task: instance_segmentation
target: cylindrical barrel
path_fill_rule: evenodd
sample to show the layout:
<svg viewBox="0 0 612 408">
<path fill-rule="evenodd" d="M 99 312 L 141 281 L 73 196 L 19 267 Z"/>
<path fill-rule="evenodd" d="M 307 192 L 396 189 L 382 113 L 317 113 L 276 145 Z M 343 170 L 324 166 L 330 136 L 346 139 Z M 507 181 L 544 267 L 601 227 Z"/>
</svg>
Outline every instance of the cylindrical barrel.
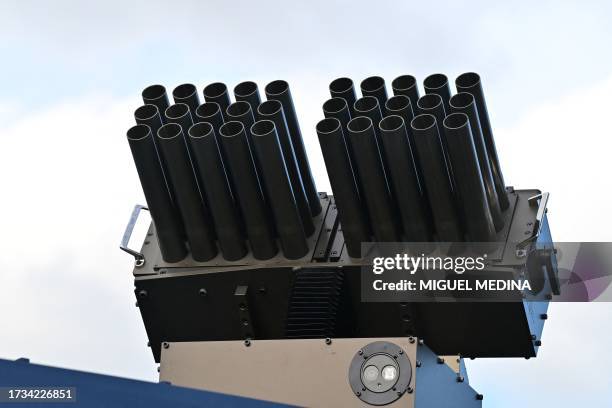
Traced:
<svg viewBox="0 0 612 408">
<path fill-rule="evenodd" d="M 386 116 L 395 115 L 402 117 L 404 124 L 404 128 L 407 135 L 411 154 L 416 160 L 416 153 L 414 150 L 414 141 L 410 125 L 414 115 L 410 100 L 406 95 L 395 95 L 387 100 L 385 106 Z M 419 184 L 422 177 L 420 173 L 420 169 L 417 168 L 417 173 Z"/>
<path fill-rule="evenodd" d="M 451 111 L 457 113 L 463 113 L 468 116 L 470 123 L 470 127 L 473 138 L 479 165 L 487 196 L 489 207 L 494 223 L 496 231 L 500 231 L 504 225 L 504 221 L 496 190 L 484 139 L 480 125 L 475 101 L 472 94 L 461 92 L 451 97 L 450 102 Z"/>
<path fill-rule="evenodd" d="M 348 125 L 349 139 L 354 153 L 364 192 L 364 196 L 369 216 L 376 241 L 383 242 L 397 242 L 399 237 L 394 218 L 395 211 L 393 202 L 388 189 L 380 153 L 377 144 L 373 123 L 369 117 L 360 116 L 351 120 Z"/>
<path fill-rule="evenodd" d="M 220 107 L 225 120 L 229 120 L 226 115 L 227 108 L 231 103 L 227 87 L 224 83 L 219 82 L 215 82 L 206 86 L 203 91 L 204 98 L 206 102 L 213 102 L 218 103 Z"/>
<path fill-rule="evenodd" d="M 356 258 L 361 258 L 361 243 L 370 241 L 370 229 L 368 219 L 354 174 L 341 123 L 337 118 L 327 118 L 322 120 L 317 124 L 316 128 L 322 152 L 342 227 L 346 245 L 349 256 Z"/>
<path fill-rule="evenodd" d="M 329 86 L 330 93 L 333 98 L 341 98 L 345 100 L 352 118 L 354 115 L 354 104 L 356 100 L 356 95 L 353 82 L 350 78 L 345 77 L 341 77 L 332 81 Z"/>
<path fill-rule="evenodd" d="M 487 242 L 494 241 L 496 237 L 494 224 L 489 206 L 474 144 L 468 116 L 463 113 L 454 113 L 447 116 L 444 122 L 444 126 L 448 141 L 450 157 L 455 171 L 458 195 L 461 200 L 461 206 L 468 237 L 471 241 L 480 242 Z"/>
<path fill-rule="evenodd" d="M 196 86 L 189 83 L 178 85 L 173 91 L 173 98 L 176 104 L 180 104 L 182 103 L 186 104 L 189 108 L 191 116 L 194 116 L 197 108 L 200 104 Z M 188 129 L 183 129 L 184 133 L 186 133 Z"/>
<path fill-rule="evenodd" d="M 260 120 L 253 125 L 251 131 L 253 138 L 253 149 L 262 164 L 261 175 L 264 178 L 268 196 L 273 198 L 269 203 L 275 223 L 283 254 L 287 259 L 298 259 L 304 257 L 308 252 L 308 246 L 300 214 L 298 209 L 278 138 L 274 122 L 270 120 Z"/>
<path fill-rule="evenodd" d="M 266 85 L 265 92 L 268 100 L 278 100 L 282 105 L 292 142 L 300 173 L 311 211 L 311 215 L 315 216 L 321 213 L 322 209 L 315 183 L 312 176 L 299 125 L 290 91 L 288 83 L 282 80 L 276 80 Z"/>
<path fill-rule="evenodd" d="M 417 102 L 419 98 L 419 92 L 416 79 L 413 75 L 402 75 L 395 78 L 392 82 L 392 88 L 394 95 L 403 95 L 407 96 L 410 100 L 413 110 L 416 110 Z M 407 122 L 405 126 L 409 127 L 409 122 Z"/>
<path fill-rule="evenodd" d="M 235 189 L 234 193 L 242 213 L 250 246 L 254 257 L 260 260 L 270 259 L 276 255 L 278 251 L 274 236 L 274 230 L 271 223 L 269 211 L 264 201 L 262 191 L 251 153 L 243 123 L 236 121 L 229 121 L 220 128 L 221 147 L 224 152 L 225 163 L 229 170 Z"/>
<path fill-rule="evenodd" d="M 372 121 L 376 144 L 377 149 L 379 150 L 380 158 L 382 162 L 385 182 L 391 194 L 390 180 L 389 179 L 391 175 L 389 169 L 388 164 L 383 152 L 382 142 L 380 136 L 380 130 L 378 125 L 382 119 L 382 114 L 381 107 L 378 102 L 378 99 L 372 96 L 366 96 L 356 100 L 354 107 L 356 115 L 367 117 Z M 359 172 L 361 179 L 361 168 Z"/>
<path fill-rule="evenodd" d="M 179 262 L 187 256 L 187 250 L 184 240 L 184 228 L 170 195 L 165 181 L 157 151 L 153 140 L 154 138 L 150 128 L 146 125 L 136 125 L 128 130 L 127 137 L 142 187 L 153 222 L 155 226 L 156 234 L 162 256 L 165 262 Z"/>
<path fill-rule="evenodd" d="M 310 236 L 316 231 L 307 198 L 299 170 L 292 143 L 287 126 L 281 103 L 275 100 L 262 102 L 258 108 L 258 118 L 262 120 L 269 120 L 273 122 L 275 127 L 275 132 L 279 140 L 285 165 L 291 184 L 295 200 L 297 204 L 306 236 Z M 268 195 L 272 203 L 277 197 Z M 260 155 L 257 161 L 265 166 Z M 267 178 L 264 184 L 267 185 Z"/>
<path fill-rule="evenodd" d="M 172 123 L 182 126 L 183 134 L 187 134 L 188 129 L 190 128 L 193 123 L 193 121 L 189 106 L 183 103 L 177 103 L 167 108 L 164 114 L 166 118 L 167 123 Z"/>
<path fill-rule="evenodd" d="M 497 193 L 501 209 L 504 210 L 509 207 L 509 201 L 505 187 L 505 184 L 498 158 L 493 134 L 480 77 L 477 73 L 469 72 L 460 75 L 455 81 L 456 87 L 458 92 L 466 92 L 472 94 L 475 98 L 480 124 L 485 142 Z"/>
<path fill-rule="evenodd" d="M 446 116 L 446 112 L 444 106 L 442 98 L 438 94 L 433 93 L 422 96 L 417 102 L 417 109 L 419 114 L 431 114 L 435 117 L 437 126 L 438 133 L 442 147 L 442 151 L 445 163 L 451 184 L 451 190 L 454 191 L 454 181 L 452 169 L 452 165 L 448 157 L 448 149 L 446 139 L 443 131 L 443 127 L 442 123 Z"/>
<path fill-rule="evenodd" d="M 251 110 L 251 105 L 245 101 L 238 101 L 233 103 L 228 106 L 225 113 L 225 117 L 227 117 L 227 121 L 237 121 L 243 124 L 249 145 L 250 145 L 252 138 L 251 132 L 250 130 L 255 121 L 255 111 Z"/>
<path fill-rule="evenodd" d="M 149 126 L 152 135 L 151 139 L 153 142 L 157 151 L 159 150 L 155 136 L 160 127 L 163 125 L 160 113 L 156 105 L 151 104 L 147 104 L 141 106 L 135 110 L 134 115 L 136 123 Z M 173 188 L 167 177 L 168 170 L 166 169 L 164 164 L 160 162 L 164 179 L 169 191 L 171 198 L 174 199 L 174 193 Z"/>
<path fill-rule="evenodd" d="M 234 90 L 235 100 L 238 101 L 244 101 L 249 103 L 253 112 L 256 112 L 261 102 L 261 100 L 257 84 L 252 81 L 244 81 L 235 86 Z"/>
<path fill-rule="evenodd" d="M 445 163 L 436 120 L 435 116 L 430 114 L 422 114 L 415 117 L 411 123 L 415 144 L 424 178 L 425 189 L 427 193 L 433 216 L 437 239 L 442 242 L 459 242 L 463 240 L 449 178 Z"/>
<path fill-rule="evenodd" d="M 210 123 L 213 127 L 215 135 L 217 135 L 220 127 L 223 125 L 224 121 L 222 113 L 220 107 L 217 103 L 213 102 L 207 102 L 200 105 L 196 110 L 194 120 L 195 123 L 199 123 L 203 122 Z"/>
<path fill-rule="evenodd" d="M 451 97 L 451 93 L 449 85 L 447 76 L 441 73 L 437 73 L 428 76 L 424 80 L 424 89 L 426 94 L 436 94 L 440 96 L 444 105 L 445 112 L 449 112 L 450 108 L 449 105 L 449 101 Z"/>
<path fill-rule="evenodd" d="M 246 255 L 247 250 L 242 232 L 237 209 L 231 193 L 212 124 L 205 122 L 193 124 L 189 131 L 189 137 L 194 157 L 194 167 L 202 182 L 202 186 L 208 197 L 214 197 L 209 202 L 210 210 L 217 235 L 220 249 L 224 259 L 231 261 L 239 260 Z"/>
<path fill-rule="evenodd" d="M 144 104 L 151 104 L 157 106 L 162 122 L 166 123 L 165 122 L 164 112 L 170 106 L 165 87 L 161 85 L 157 84 L 149 86 L 142 91 L 142 97 Z M 155 139 L 156 133 L 153 133 L 153 139 Z"/>
<path fill-rule="evenodd" d="M 383 108 L 387 100 L 387 93 L 384 79 L 379 76 L 372 76 L 363 80 L 360 85 L 361 91 L 363 97 L 367 96 L 371 96 L 375 97 L 378 101 L 379 106 L 382 111 Z M 374 125 L 377 126 L 376 122 Z"/>
<path fill-rule="evenodd" d="M 397 203 L 405 238 L 411 242 L 428 242 L 431 238 L 431 232 L 419 184 L 415 166 L 407 135 L 404 119 L 400 116 L 390 115 L 380 122 L 381 137 L 383 144 L 383 150 L 388 162 L 392 181 L 391 186 L 394 191 L 394 196 Z"/>
<path fill-rule="evenodd" d="M 209 213 L 200 196 L 194 172 L 190 160 L 181 126 L 173 123 L 168 123 L 160 128 L 158 132 L 158 142 L 162 159 L 169 172 L 168 176 L 172 183 L 176 194 L 176 203 L 182 218 L 193 259 L 197 261 L 207 261 L 215 257 L 217 253 L 214 230 L 211 222 Z"/>
</svg>

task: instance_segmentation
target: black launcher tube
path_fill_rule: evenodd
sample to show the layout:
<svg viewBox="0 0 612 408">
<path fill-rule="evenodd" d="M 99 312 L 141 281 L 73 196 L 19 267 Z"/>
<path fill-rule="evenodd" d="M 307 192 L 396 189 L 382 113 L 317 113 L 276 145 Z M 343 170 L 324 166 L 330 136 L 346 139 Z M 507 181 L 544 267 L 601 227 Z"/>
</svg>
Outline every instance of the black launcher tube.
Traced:
<svg viewBox="0 0 612 408">
<path fill-rule="evenodd" d="M 213 102 L 217 103 L 220 107 L 225 121 L 229 120 L 226 114 L 227 109 L 231 103 L 227 87 L 224 83 L 218 82 L 214 82 L 204 87 L 203 92 L 204 98 L 206 102 Z"/>
<path fill-rule="evenodd" d="M 494 241 L 496 237 L 494 224 L 487 199 L 484 183 L 482 179 L 476 151 L 474 144 L 468 116 L 463 113 L 454 113 L 447 116 L 443 123 L 448 140 L 450 157 L 455 171 L 458 195 L 462 203 L 462 210 L 468 237 L 472 242 L 489 242 Z"/>
<path fill-rule="evenodd" d="M 215 102 L 205 102 L 199 106 L 196 110 L 194 119 L 194 123 L 199 123 L 204 122 L 209 123 L 212 125 L 215 135 L 217 135 L 220 127 L 223 125 L 224 121 L 222 113 L 219 105 Z"/>
<path fill-rule="evenodd" d="M 428 217 L 422 197 L 415 165 L 410 147 L 404 119 L 400 116 L 392 115 L 387 117 L 380 122 L 381 137 L 383 144 L 383 148 L 391 173 L 391 186 L 394 191 L 394 196 L 397 203 L 404 233 L 406 240 L 412 242 L 428 242 L 431 238 L 431 230 L 427 221 Z"/>
<path fill-rule="evenodd" d="M 166 118 L 166 123 L 173 123 L 179 125 L 182 129 L 184 134 L 186 135 L 188 130 L 193 123 L 193 121 L 190 109 L 188 105 L 183 103 L 177 103 L 167 108 L 164 114 Z"/>
<path fill-rule="evenodd" d="M 407 96 L 410 100 L 413 110 L 416 110 L 417 102 L 420 97 L 416 79 L 413 75 L 400 75 L 393 80 L 391 84 L 394 95 L 402 95 Z M 407 122 L 406 126 L 409 127 L 409 122 Z"/>
<path fill-rule="evenodd" d="M 447 76 L 441 73 L 437 73 L 428 76 L 424 80 L 424 89 L 426 94 L 436 94 L 440 96 L 444 105 L 445 112 L 449 112 L 450 108 L 449 103 L 451 96 L 451 92 Z"/>
<path fill-rule="evenodd" d="M 394 212 L 393 203 L 388 189 L 380 153 L 377 144 L 373 123 L 369 117 L 360 116 L 351 120 L 348 125 L 349 138 L 355 157 L 360 176 L 367 208 L 375 238 L 379 242 L 397 242 L 400 237 L 394 221 Z"/>
<path fill-rule="evenodd" d="M 197 261 L 205 262 L 215 257 L 217 253 L 214 230 L 211 222 L 209 213 L 200 196 L 196 179 L 190 160 L 181 126 L 173 123 L 168 123 L 160 128 L 158 132 L 158 142 L 162 159 L 169 171 L 169 177 L 175 190 L 177 206 L 182 217 L 193 259 Z"/>
<path fill-rule="evenodd" d="M 341 222 L 346 245 L 349 256 L 355 258 L 361 258 L 361 243 L 370 241 L 370 229 L 368 219 L 353 171 L 352 164 L 343 132 L 343 128 L 339 119 L 330 117 L 322 120 L 317 124 L 316 128 L 324 160 Z"/>
<path fill-rule="evenodd" d="M 248 251 L 245 242 L 245 238 L 242 233 L 238 212 L 229 187 L 228 181 L 218 146 L 213 125 L 207 122 L 193 124 L 188 133 L 194 156 L 194 166 L 202 181 L 202 186 L 207 196 L 215 198 L 209 201 L 210 210 L 217 235 L 220 248 L 223 258 L 229 261 L 235 261 L 244 257 Z"/>
<path fill-rule="evenodd" d="M 161 117 L 161 121 L 165 123 L 165 118 L 163 114 L 170 104 L 168 98 L 165 87 L 161 85 L 158 84 L 149 86 L 142 91 L 142 97 L 144 104 L 151 104 L 157 106 L 159 112 Z M 153 140 L 155 137 L 156 133 L 153 133 Z"/>
<path fill-rule="evenodd" d="M 473 95 L 465 92 L 461 92 L 451 97 L 450 104 L 452 113 L 463 113 L 468 116 L 470 123 L 470 127 L 476 151 L 481 174 L 484 184 L 488 203 L 495 227 L 495 231 L 500 231 L 504 225 L 504 220 L 496 191 L 486 147 L 479 120 L 475 101 Z"/>
<path fill-rule="evenodd" d="M 196 86 L 190 83 L 186 83 L 178 86 L 173 90 L 173 98 L 176 104 L 180 104 L 182 103 L 186 104 L 189 108 L 191 116 L 194 116 L 197 108 L 200 104 Z M 183 130 L 186 135 L 188 128 Z"/>
<path fill-rule="evenodd" d="M 352 79 L 345 77 L 340 77 L 332 81 L 329 86 L 330 94 L 333 98 L 341 98 L 345 100 L 349 110 L 351 117 L 353 117 L 355 113 L 354 110 L 354 104 L 357 99 Z"/>
<path fill-rule="evenodd" d="M 255 122 L 255 111 L 252 110 L 251 106 L 248 102 L 244 101 L 238 101 L 229 105 L 226 110 L 225 117 L 227 118 L 226 121 L 237 121 L 242 123 L 244 127 L 246 136 L 250 146 L 252 138 L 251 131 L 251 127 Z"/>
<path fill-rule="evenodd" d="M 250 105 L 253 112 L 256 112 L 258 107 L 261 103 L 261 100 L 257 84 L 252 81 L 244 81 L 235 86 L 234 90 L 235 100 L 238 101 L 245 101 Z"/>
<path fill-rule="evenodd" d="M 185 233 L 180 217 L 170 195 L 165 181 L 151 129 L 146 125 L 140 124 L 128 129 L 127 137 L 142 187 L 153 222 L 155 226 L 156 234 L 162 256 L 165 262 L 173 263 L 183 260 L 187 254 L 187 250 L 184 239 Z"/>
<path fill-rule="evenodd" d="M 421 168 L 424 176 L 424 182 L 432 212 L 438 242 L 459 242 L 463 240 L 448 174 L 446 167 L 435 116 L 428 114 L 421 114 L 414 118 L 411 124 Z"/>
<path fill-rule="evenodd" d="M 268 100 L 278 100 L 282 105 L 291 138 L 301 177 L 311 210 L 311 214 L 315 216 L 321 213 L 322 209 L 315 183 L 311 171 L 294 106 L 288 83 L 282 80 L 275 80 L 266 85 L 265 90 L 266 96 Z"/>
<path fill-rule="evenodd" d="M 366 96 L 357 100 L 354 107 L 355 109 L 356 115 L 361 116 L 368 117 L 371 121 L 373 125 L 373 130 L 375 137 L 376 146 L 379 154 L 380 154 L 380 159 L 383 165 L 383 169 L 385 185 L 387 185 L 390 192 L 391 192 L 390 181 L 390 176 L 391 176 L 386 158 L 382 154 L 382 143 L 380 135 L 380 130 L 378 125 L 382 119 L 382 115 L 381 108 L 378 102 L 378 99 L 372 96 Z M 360 179 L 361 181 L 361 168 L 359 168 Z M 351 144 L 351 150 L 352 148 L 352 142 Z"/>
<path fill-rule="evenodd" d="M 261 175 L 265 180 L 267 195 L 275 198 L 269 202 L 271 208 L 283 254 L 287 259 L 298 259 L 304 257 L 309 250 L 300 214 L 296 203 L 292 186 L 286 167 L 274 122 L 270 120 L 260 120 L 253 125 L 251 131 L 253 138 L 253 149 L 262 164 Z"/>
<path fill-rule="evenodd" d="M 241 210 L 245 224 L 247 235 L 253 255 L 256 259 L 265 260 L 274 257 L 278 251 L 274 236 L 274 230 L 271 223 L 268 209 L 264 201 L 262 191 L 249 146 L 244 126 L 240 121 L 229 121 L 220 128 L 219 134 L 228 172 L 232 179 L 232 183 L 235 187 L 235 196 Z"/>
<path fill-rule="evenodd" d="M 275 127 L 275 131 L 281 146 L 285 167 L 289 176 L 295 200 L 297 204 L 305 235 L 310 236 L 314 233 L 315 228 L 308 201 L 299 170 L 292 143 L 287 126 L 281 102 L 274 100 L 264 102 L 258 106 L 258 118 L 262 120 L 269 120 L 273 122 Z M 268 195 L 272 203 L 277 197 Z M 260 155 L 257 162 L 264 164 Z M 261 129 L 263 125 L 258 126 Z M 264 184 L 267 184 L 267 178 Z"/>
<path fill-rule="evenodd" d="M 456 87 L 458 92 L 466 92 L 472 94 L 475 98 L 480 124 L 485 142 L 497 193 L 501 209 L 506 210 L 510 205 L 501 168 L 497 154 L 493 133 L 488 113 L 480 76 L 477 73 L 469 72 L 460 75 L 455 81 Z"/>
<path fill-rule="evenodd" d="M 360 85 L 361 92 L 363 97 L 367 96 L 371 96 L 375 97 L 378 101 L 379 106 L 382 111 L 383 108 L 387 100 L 387 93 L 384 79 L 379 76 L 372 76 L 363 80 Z"/>
</svg>

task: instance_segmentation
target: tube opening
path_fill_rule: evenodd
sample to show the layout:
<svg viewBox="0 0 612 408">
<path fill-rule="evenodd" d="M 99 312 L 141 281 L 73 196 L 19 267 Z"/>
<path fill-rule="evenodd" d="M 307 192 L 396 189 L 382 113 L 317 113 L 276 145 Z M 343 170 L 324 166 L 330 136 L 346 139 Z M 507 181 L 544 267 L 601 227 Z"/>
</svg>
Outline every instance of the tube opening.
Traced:
<svg viewBox="0 0 612 408">
<path fill-rule="evenodd" d="M 373 92 L 379 90 L 385 86 L 385 83 L 383 78 L 379 76 L 372 76 L 367 78 L 362 81 L 360 86 L 363 92 Z"/>
<path fill-rule="evenodd" d="M 180 100 L 188 98 L 192 96 L 197 93 L 197 89 L 194 84 L 186 83 L 178 86 L 173 90 L 173 97 Z"/>
<path fill-rule="evenodd" d="M 397 115 L 390 115 L 381 120 L 379 124 L 380 129 L 384 131 L 394 131 L 404 127 L 405 126 L 404 121 L 402 117 Z"/>
<path fill-rule="evenodd" d="M 343 98 L 331 98 L 326 101 L 323 105 L 323 111 L 329 113 L 337 113 L 345 109 L 348 109 L 348 105 L 345 99 Z"/>
<path fill-rule="evenodd" d="M 413 119 L 411 123 L 412 129 L 417 130 L 426 130 L 436 126 L 436 119 L 434 115 L 428 114 L 420 114 Z"/>
<path fill-rule="evenodd" d="M 473 72 L 468 72 L 462 74 L 457 77 L 455 82 L 457 87 L 460 88 L 470 88 L 476 85 L 480 82 L 480 77 L 477 73 Z"/>
<path fill-rule="evenodd" d="M 402 111 L 406 109 L 411 106 L 410 100 L 407 96 L 403 95 L 397 95 L 388 99 L 385 106 L 387 110 L 395 112 Z"/>
<path fill-rule="evenodd" d="M 264 136 L 269 134 L 275 131 L 275 126 L 273 121 L 269 120 L 261 120 L 254 123 L 251 127 L 251 132 L 253 136 Z"/>
<path fill-rule="evenodd" d="M 271 95 L 280 95 L 286 92 L 289 88 L 289 86 L 287 82 L 283 80 L 275 80 L 266 85 L 265 90 L 266 94 Z"/>
<path fill-rule="evenodd" d="M 354 103 L 354 107 L 355 111 L 361 112 L 364 113 L 369 112 L 377 108 L 378 106 L 378 99 L 372 96 L 366 96 L 359 99 Z"/>
<path fill-rule="evenodd" d="M 462 109 L 468 107 L 474 103 L 474 98 L 472 94 L 465 92 L 461 92 L 456 94 L 451 97 L 449 103 L 451 107 Z"/>
<path fill-rule="evenodd" d="M 316 131 L 321 134 L 327 134 L 335 132 L 340 129 L 341 124 L 339 120 L 335 118 L 326 118 L 318 122 L 316 126 Z"/>
<path fill-rule="evenodd" d="M 189 115 L 189 109 L 188 105 L 182 103 L 178 103 L 168 107 L 165 112 L 165 116 L 170 119 L 178 119 L 184 117 L 184 116 Z"/>
<path fill-rule="evenodd" d="M 348 130 L 354 133 L 358 133 L 363 132 L 373 127 L 372 120 L 368 117 L 360 116 L 353 119 L 349 122 L 347 126 Z"/>
<path fill-rule="evenodd" d="M 145 139 L 151 135 L 151 130 L 149 126 L 141 124 L 139 124 L 130 128 L 127 132 L 127 136 L 128 140 L 131 140 L 136 141 Z"/>
<path fill-rule="evenodd" d="M 170 123 L 163 125 L 158 131 L 158 137 L 161 139 L 172 139 L 178 137 L 183 134 L 182 133 L 182 129 L 180 125 L 172 123 Z"/>
<path fill-rule="evenodd" d="M 437 94 L 426 94 L 418 99 L 417 104 L 418 108 L 425 110 L 432 110 L 443 104 L 442 103 L 442 98 Z"/>
<path fill-rule="evenodd" d="M 142 91 L 142 95 L 143 99 L 148 100 L 156 100 L 165 96 L 166 94 L 166 90 L 164 86 L 158 84 L 154 84 L 147 87 Z"/>
<path fill-rule="evenodd" d="M 271 100 L 263 102 L 262 102 L 257 109 L 258 113 L 264 116 L 268 116 L 273 115 L 277 113 L 282 110 L 282 105 L 279 101 L 275 100 Z"/>
<path fill-rule="evenodd" d="M 459 129 L 468 126 L 469 120 L 468 116 L 464 113 L 453 113 L 445 117 L 443 124 L 444 128 L 451 129 Z"/>
<path fill-rule="evenodd" d="M 157 106 L 150 104 L 146 104 L 141 106 L 135 110 L 134 115 L 137 120 L 148 120 L 154 117 L 159 114 L 159 110 L 158 110 Z"/>
<path fill-rule="evenodd" d="M 188 131 L 188 135 L 192 138 L 202 138 L 214 134 L 213 128 L 211 124 L 206 122 L 202 122 L 194 124 L 190 127 Z"/>
<path fill-rule="evenodd" d="M 200 118 L 207 118 L 212 117 L 219 113 L 220 111 L 220 106 L 215 102 L 207 102 L 202 104 L 196 108 L 196 116 Z"/>
<path fill-rule="evenodd" d="M 204 97 L 213 98 L 215 98 L 223 95 L 228 92 L 227 91 L 227 86 L 223 83 L 219 82 L 215 82 L 206 86 L 203 91 Z"/>
<path fill-rule="evenodd" d="M 258 90 L 257 84 L 255 82 L 251 81 L 244 81 L 235 86 L 234 90 L 234 94 L 239 97 L 246 97 L 255 94 Z"/>
<path fill-rule="evenodd" d="M 414 76 L 410 75 L 402 75 L 395 78 L 392 82 L 392 89 L 402 91 L 411 89 L 416 86 L 416 79 Z"/>
<path fill-rule="evenodd" d="M 334 93 L 343 93 L 352 89 L 353 87 L 353 80 L 347 77 L 341 77 L 332 81 L 329 86 L 330 91 Z"/>
<path fill-rule="evenodd" d="M 244 101 L 238 101 L 229 105 L 226 110 L 227 115 L 233 117 L 240 117 L 248 113 L 251 109 L 250 105 L 248 102 Z"/>
<path fill-rule="evenodd" d="M 437 89 L 442 88 L 448 85 L 448 79 L 446 75 L 440 73 L 436 73 L 429 76 L 425 78 L 424 83 L 424 87 L 428 89 Z"/>
<path fill-rule="evenodd" d="M 219 129 L 219 134 L 224 137 L 234 137 L 239 135 L 244 132 L 244 127 L 242 123 L 238 121 L 229 121 L 222 125 Z"/>
</svg>

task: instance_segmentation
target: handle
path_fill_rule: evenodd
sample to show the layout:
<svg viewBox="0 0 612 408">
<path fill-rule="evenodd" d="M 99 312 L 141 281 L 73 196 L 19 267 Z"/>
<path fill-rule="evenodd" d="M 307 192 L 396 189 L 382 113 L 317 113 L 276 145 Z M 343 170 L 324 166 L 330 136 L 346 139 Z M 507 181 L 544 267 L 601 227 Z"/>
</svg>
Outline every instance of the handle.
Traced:
<svg viewBox="0 0 612 408">
<path fill-rule="evenodd" d="M 132 249 L 128 247 L 130 239 L 134 229 L 136 223 L 140 214 L 141 210 L 145 210 L 149 211 L 147 207 L 139 204 L 136 204 L 131 214 L 130 218 L 123 235 L 120 246 L 120 249 L 133 256 L 134 256 L 136 266 L 139 267 L 143 266 L 145 262 L 144 256 L 139 252 Z"/>
<path fill-rule="evenodd" d="M 529 207 L 530 206 L 538 205 L 535 223 L 532 234 L 527 238 L 521 242 L 517 246 L 522 249 L 524 246 L 538 238 L 540 234 L 543 223 L 544 216 L 546 212 L 547 204 L 550 195 L 547 191 L 542 193 L 528 198 Z"/>
</svg>

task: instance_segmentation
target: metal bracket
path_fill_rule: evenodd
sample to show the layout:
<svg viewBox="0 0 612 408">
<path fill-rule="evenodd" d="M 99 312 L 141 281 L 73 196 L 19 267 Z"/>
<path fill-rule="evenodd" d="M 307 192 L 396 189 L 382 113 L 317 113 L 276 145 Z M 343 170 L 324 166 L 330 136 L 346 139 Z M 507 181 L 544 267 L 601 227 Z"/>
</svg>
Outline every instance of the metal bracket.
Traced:
<svg viewBox="0 0 612 408">
<path fill-rule="evenodd" d="M 543 223 L 544 216 L 546 212 L 547 204 L 550 194 L 547 192 L 545 192 L 528 198 L 529 207 L 530 206 L 538 205 L 536 216 L 535 224 L 531 236 L 520 242 L 517 246 L 519 249 L 524 247 L 530 242 L 536 240 L 539 236 Z"/>
<path fill-rule="evenodd" d="M 248 296 L 248 285 L 240 285 L 235 288 L 234 298 L 236 305 L 238 309 L 238 313 L 240 320 L 240 329 L 242 337 L 246 340 L 254 339 L 254 331 L 252 319 L 250 312 Z"/>
<path fill-rule="evenodd" d="M 130 218 L 123 235 L 120 246 L 120 249 L 131 255 L 135 258 L 135 263 L 136 267 L 142 267 L 145 263 L 145 259 L 143 255 L 139 252 L 128 247 L 130 239 L 139 216 L 141 210 L 145 210 L 149 211 L 147 207 L 139 204 L 136 204 L 131 214 Z"/>
</svg>

